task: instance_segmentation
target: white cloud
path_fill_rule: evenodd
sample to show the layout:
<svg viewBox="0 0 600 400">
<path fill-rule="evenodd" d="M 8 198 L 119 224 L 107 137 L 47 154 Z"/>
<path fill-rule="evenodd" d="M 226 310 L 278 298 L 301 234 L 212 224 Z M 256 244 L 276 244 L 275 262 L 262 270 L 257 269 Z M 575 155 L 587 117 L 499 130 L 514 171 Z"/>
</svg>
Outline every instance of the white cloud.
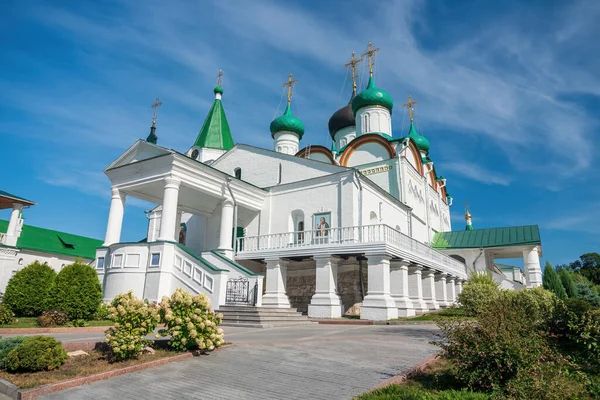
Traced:
<svg viewBox="0 0 600 400">
<path fill-rule="evenodd" d="M 452 172 L 465 178 L 482 183 L 490 185 L 495 185 L 508 186 L 512 181 L 511 177 L 501 173 L 489 170 L 475 164 L 466 162 L 443 162 L 439 168 L 439 170 Z"/>
</svg>

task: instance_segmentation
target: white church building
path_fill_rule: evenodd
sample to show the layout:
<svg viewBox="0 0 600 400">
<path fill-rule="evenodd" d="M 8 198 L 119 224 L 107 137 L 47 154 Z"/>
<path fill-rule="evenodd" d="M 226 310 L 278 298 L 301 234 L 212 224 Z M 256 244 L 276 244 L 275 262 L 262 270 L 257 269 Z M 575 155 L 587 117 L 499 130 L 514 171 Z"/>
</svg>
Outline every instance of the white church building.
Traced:
<svg viewBox="0 0 600 400">
<path fill-rule="evenodd" d="M 376 86 L 372 71 L 374 50 L 370 44 L 366 53 L 370 74 L 366 89 L 356 92 L 354 54 L 350 63 L 354 84 L 349 103 L 333 114 L 329 121 L 332 149 L 321 146 L 300 147 L 304 132 L 303 122 L 292 113 L 292 87 L 296 82 L 290 73 L 285 113 L 270 123 L 273 150 L 235 143 L 224 112 L 221 79 L 214 90 L 215 100 L 193 145 L 183 152 L 158 146 L 154 121 L 147 141 L 137 141 L 104 171 L 113 185 L 105 242 L 97 251 L 95 264 L 103 286 L 105 300 L 132 289 L 136 296 L 155 301 L 179 288 L 208 294 L 214 307 L 232 304 L 274 308 L 296 308 L 314 318 L 336 318 L 346 314 L 360 315 L 361 319 L 384 320 L 413 315 L 452 305 L 471 271 L 490 271 L 504 287 L 541 286 L 541 243 L 537 226 L 473 230 L 468 212 L 468 230 L 452 231 L 450 213 L 453 198 L 448 194 L 446 179 L 439 175 L 430 156 L 430 142 L 418 132 L 413 120 L 415 102 L 409 97 L 405 105 L 412 123 L 406 132 L 393 132 L 393 98 Z M 125 203 L 129 196 L 157 204 L 148 214 L 147 238 L 141 242 L 122 242 L 120 237 Z M 517 278 L 496 267 L 494 259 L 524 257 L 524 272 Z"/>
</svg>

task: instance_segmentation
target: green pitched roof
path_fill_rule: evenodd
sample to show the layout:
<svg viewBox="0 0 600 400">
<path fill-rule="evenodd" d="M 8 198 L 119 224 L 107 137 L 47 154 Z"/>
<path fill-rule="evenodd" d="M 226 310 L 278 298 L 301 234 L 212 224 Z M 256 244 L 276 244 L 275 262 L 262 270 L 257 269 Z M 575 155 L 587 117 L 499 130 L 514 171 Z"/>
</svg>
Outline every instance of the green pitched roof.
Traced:
<svg viewBox="0 0 600 400">
<path fill-rule="evenodd" d="M 470 248 L 482 248 L 541 244 L 539 229 L 537 225 L 514 227 L 480 229 L 435 233 L 432 244 L 435 249 Z"/>
<path fill-rule="evenodd" d="M 427 153 L 429 152 L 430 146 L 428 139 L 418 133 L 415 128 L 413 123 L 411 123 L 408 137 L 409 137 L 414 140 L 418 149 Z"/>
<path fill-rule="evenodd" d="M 199 133 L 194 145 L 203 148 L 212 148 L 216 149 L 229 150 L 234 147 L 234 143 L 224 110 L 220 99 L 215 98 L 214 102 Z M 222 94 L 222 88 L 219 86 L 215 89 L 215 93 Z"/>
<path fill-rule="evenodd" d="M 93 259 L 95 258 L 96 248 L 102 246 L 103 241 L 86 237 L 71 234 L 28 225 L 23 225 L 21 235 L 18 239 L 16 247 L 22 249 L 37 251 L 41 252 Z M 6 232 L 9 222 L 6 220 L 0 220 L 0 232 Z"/>
</svg>

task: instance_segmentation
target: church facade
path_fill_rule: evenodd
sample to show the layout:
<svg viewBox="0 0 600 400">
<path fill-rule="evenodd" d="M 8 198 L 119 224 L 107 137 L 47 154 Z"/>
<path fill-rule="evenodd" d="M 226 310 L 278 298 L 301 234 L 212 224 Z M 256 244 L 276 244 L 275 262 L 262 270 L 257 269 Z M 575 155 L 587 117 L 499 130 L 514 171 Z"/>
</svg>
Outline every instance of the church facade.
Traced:
<svg viewBox="0 0 600 400">
<path fill-rule="evenodd" d="M 537 240 L 479 244 L 469 247 L 452 245 L 445 235 L 452 232 L 450 213 L 452 198 L 447 191 L 446 180 L 437 172 L 430 154 L 430 143 L 414 126 L 414 101 L 409 97 L 405 105 L 412 124 L 400 137 L 393 134 L 393 98 L 377 86 L 372 72 L 374 48 L 367 49 L 370 72 L 367 88 L 357 93 L 354 54 L 350 63 L 354 85 L 349 104 L 334 113 L 328 122 L 333 146 L 300 146 L 305 131 L 302 121 L 292 113 L 292 87 L 296 82 L 291 74 L 285 86 L 289 87 L 285 112 L 270 123 L 273 150 L 235 143 L 222 104 L 223 90 L 219 76 L 214 102 L 195 142 L 184 154 L 158 145 L 154 122 L 148 140 L 136 142 L 104 171 L 113 185 L 105 242 L 97 251 L 95 264 L 103 287 L 105 301 L 131 289 L 138 296 L 155 301 L 179 288 L 208 294 L 213 305 L 248 304 L 260 307 L 297 308 L 315 318 L 335 318 L 347 314 L 360 315 L 361 319 L 384 320 L 413 315 L 453 304 L 471 270 L 489 271 L 507 287 L 539 286 L 541 282 L 539 231 Z M 119 240 L 126 197 L 140 198 L 158 205 L 147 214 L 149 222 L 147 236 L 143 242 L 125 243 Z M 516 253 L 526 258 L 524 275 L 519 283 L 494 267 L 494 258 Z M 475 237 L 479 230 L 468 229 Z"/>
</svg>

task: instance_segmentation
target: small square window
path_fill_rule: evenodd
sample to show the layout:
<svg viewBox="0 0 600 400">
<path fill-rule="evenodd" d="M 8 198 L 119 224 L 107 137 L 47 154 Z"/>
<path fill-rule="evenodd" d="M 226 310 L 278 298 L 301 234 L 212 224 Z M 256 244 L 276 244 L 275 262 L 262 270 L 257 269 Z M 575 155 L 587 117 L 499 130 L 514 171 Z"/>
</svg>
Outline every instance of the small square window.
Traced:
<svg viewBox="0 0 600 400">
<path fill-rule="evenodd" d="M 175 265 L 178 270 L 181 270 L 182 266 L 182 258 L 178 256 L 176 256 L 175 259 Z"/>
<path fill-rule="evenodd" d="M 202 271 L 198 268 L 194 268 L 193 280 L 200 284 L 202 284 Z"/>
<path fill-rule="evenodd" d="M 150 266 L 151 266 L 155 267 L 160 266 L 160 253 L 152 253 L 151 255 L 151 259 Z"/>
<path fill-rule="evenodd" d="M 192 266 L 190 262 L 186 261 L 185 260 L 183 271 L 186 275 L 191 276 L 192 270 Z"/>
<path fill-rule="evenodd" d="M 208 275 L 204 275 L 204 287 L 210 291 L 212 292 L 213 290 L 213 278 L 209 277 Z"/>
<path fill-rule="evenodd" d="M 104 257 L 99 257 L 97 260 L 96 269 L 104 269 Z"/>
<path fill-rule="evenodd" d="M 118 254 L 113 256 L 113 263 L 112 267 L 115 268 L 120 268 L 122 265 L 123 260 L 123 256 L 122 254 Z"/>
</svg>

